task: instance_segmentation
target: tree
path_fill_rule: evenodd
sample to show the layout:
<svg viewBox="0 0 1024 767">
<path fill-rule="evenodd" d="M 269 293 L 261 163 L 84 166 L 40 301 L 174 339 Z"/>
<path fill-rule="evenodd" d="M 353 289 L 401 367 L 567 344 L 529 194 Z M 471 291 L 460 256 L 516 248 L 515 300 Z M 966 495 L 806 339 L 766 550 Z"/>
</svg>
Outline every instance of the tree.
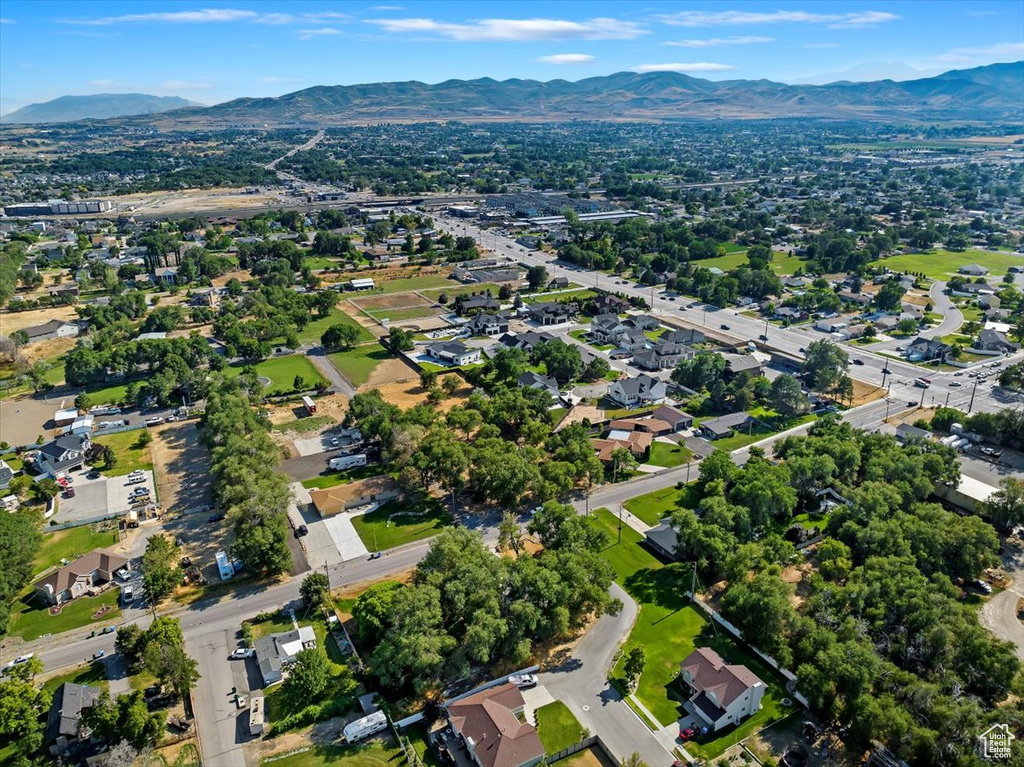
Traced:
<svg viewBox="0 0 1024 767">
<path fill-rule="evenodd" d="M 625 758 L 620 761 L 620 767 L 650 767 L 641 757 L 639 753 L 635 752 L 630 755 L 631 756 Z"/>
<path fill-rule="evenodd" d="M 900 306 L 901 300 L 906 291 L 897 280 L 889 280 L 884 284 L 875 297 L 875 303 L 878 308 L 883 311 L 891 311 L 896 309 Z"/>
<path fill-rule="evenodd" d="M 307 610 L 327 605 L 330 588 L 329 580 L 326 574 L 317 571 L 310 574 L 304 578 L 300 587 L 300 596 Z"/>
<path fill-rule="evenodd" d="M 331 350 L 342 349 L 346 350 L 352 348 L 359 338 L 360 334 L 358 327 L 348 324 L 336 324 L 327 328 L 321 336 L 321 343 L 325 349 Z"/>
<path fill-rule="evenodd" d="M 718 381 L 720 381 L 726 366 L 726 361 L 723 355 L 717 353 L 701 351 L 697 353 L 692 359 L 680 361 L 672 373 L 671 378 L 675 383 L 695 391 L 700 391 L 709 388 Z"/>
<path fill-rule="evenodd" d="M 149 429 L 141 429 L 135 441 L 135 446 L 139 448 L 143 448 L 151 444 L 153 440 L 153 436 Z"/>
<path fill-rule="evenodd" d="M 15 597 L 27 584 L 33 573 L 33 560 L 40 547 L 42 539 L 35 519 L 32 515 L 21 513 L 9 514 L 4 512 L 0 517 L 0 560 L 5 564 L 0 570 L 0 635 L 5 634 L 9 623 L 10 607 Z"/>
<path fill-rule="evenodd" d="M 740 581 L 732 584 L 721 600 L 721 609 L 723 616 L 742 630 L 745 639 L 758 649 L 772 656 L 783 665 L 788 665 L 792 656 L 786 639 L 789 629 L 795 618 L 794 608 L 789 601 L 793 586 L 781 580 L 775 573 L 764 571 L 758 573 L 749 581 Z"/>
<path fill-rule="evenodd" d="M 181 577 L 177 561 L 178 557 L 178 548 L 174 541 L 164 534 L 157 534 L 149 537 L 142 562 L 143 576 L 146 592 L 154 605 L 158 604 L 169 595 L 179 583 Z"/>
<path fill-rule="evenodd" d="M 801 384 L 794 376 L 787 374 L 781 374 L 772 381 L 768 401 L 771 407 L 781 414 L 790 417 L 805 413 L 809 408 L 809 399 L 803 394 Z"/>
<path fill-rule="evenodd" d="M 1000 489 L 994 493 L 984 505 L 984 512 L 994 523 L 1006 532 L 1010 532 L 1015 527 L 1024 523 L 1024 480 L 1009 476 L 1000 481 Z"/>
<path fill-rule="evenodd" d="M 122 625 L 118 628 L 114 643 L 115 650 L 122 658 L 129 670 L 137 669 L 142 661 L 145 652 L 146 642 L 146 635 L 136 623 Z"/>
<path fill-rule="evenodd" d="M 827 392 L 834 387 L 841 377 L 845 374 L 849 364 L 848 354 L 838 345 L 826 340 L 818 340 L 808 344 L 802 371 L 805 375 L 811 389 L 820 392 Z"/>
<path fill-rule="evenodd" d="M 101 456 L 105 469 L 109 471 L 115 467 L 118 459 L 116 453 L 110 445 L 104 445 L 102 448 Z"/>
<path fill-rule="evenodd" d="M 635 458 L 630 450 L 623 447 L 613 449 L 611 456 L 611 460 L 613 476 L 613 481 L 617 481 L 618 475 L 630 472 L 636 468 L 638 464 Z"/>
<path fill-rule="evenodd" d="M 646 664 L 646 653 L 642 646 L 637 645 L 631 648 L 626 655 L 623 668 L 629 688 L 634 690 L 637 684 Z"/>
<path fill-rule="evenodd" d="M 0 680 L 0 739 L 10 750 L 10 764 L 27 767 L 37 764 L 35 755 L 43 746 L 44 720 L 43 715 L 50 703 L 27 677 L 9 673 Z"/>
<path fill-rule="evenodd" d="M 37 495 L 47 501 L 55 497 L 59 492 L 59 486 L 54 480 L 46 479 L 36 483 L 34 489 Z"/>
<path fill-rule="evenodd" d="M 91 405 L 92 399 L 88 393 L 83 392 L 76 396 L 74 402 L 76 409 L 83 412 L 87 412 Z"/>
<path fill-rule="evenodd" d="M 382 581 L 367 588 L 357 599 L 352 609 L 352 615 L 356 622 L 356 631 L 360 644 L 365 647 L 376 647 L 392 623 L 394 608 L 399 592 L 406 587 L 401 583 L 393 581 Z"/>
<path fill-rule="evenodd" d="M 388 346 L 395 353 L 400 352 L 411 351 L 414 347 L 414 343 L 412 331 L 397 327 L 392 327 L 389 332 L 388 339 Z"/>
<path fill-rule="evenodd" d="M 733 462 L 728 452 L 721 450 L 715 450 L 701 462 L 699 473 L 701 488 L 707 488 L 710 483 L 718 481 L 728 484 L 736 474 L 738 468 Z"/>
<path fill-rule="evenodd" d="M 549 280 L 547 268 L 542 265 L 536 265 L 529 268 L 527 272 L 527 278 L 528 284 L 531 290 L 537 290 L 547 285 Z"/>
<path fill-rule="evenodd" d="M 111 743 L 125 741 L 138 750 L 155 745 L 163 733 L 165 718 L 164 712 L 150 713 L 142 691 L 136 691 L 118 696 L 117 700 L 111 700 L 108 692 L 104 691 L 96 705 L 84 711 L 82 715 L 82 723 L 100 737 Z"/>
<path fill-rule="evenodd" d="M 896 325 L 896 331 L 901 334 L 908 335 L 914 333 L 918 328 L 918 321 L 910 317 L 906 317 L 899 320 Z"/>
<path fill-rule="evenodd" d="M 594 357 L 591 361 L 586 364 L 579 376 L 580 380 L 587 382 L 592 382 L 604 379 L 611 371 L 611 367 L 607 360 L 600 357 Z"/>
<path fill-rule="evenodd" d="M 434 388 L 438 379 L 438 375 L 436 371 L 426 370 L 420 371 L 420 383 L 421 387 L 424 391 L 428 391 Z"/>
<path fill-rule="evenodd" d="M 558 340 L 553 340 L 538 346 L 534 354 L 535 361 L 544 363 L 548 375 L 554 378 L 563 385 L 576 379 L 582 370 L 582 358 L 578 347 Z"/>
<path fill-rule="evenodd" d="M 157 677 L 162 684 L 170 684 L 178 696 L 182 698 L 188 695 L 193 685 L 200 677 L 197 662 L 187 655 L 181 644 L 167 644 L 152 641 L 147 644 L 145 655 L 145 665 L 148 670 Z"/>
<path fill-rule="evenodd" d="M 284 683 L 284 692 L 290 699 L 298 701 L 307 701 L 316 700 L 326 689 L 331 679 L 331 669 L 326 654 L 320 646 L 299 651 L 295 657 L 295 662 L 291 665 L 289 674 Z"/>
<path fill-rule="evenodd" d="M 851 549 L 840 541 L 832 538 L 826 538 L 816 549 L 819 566 L 819 571 L 826 580 L 835 581 L 841 581 L 846 578 L 853 566 Z"/>
<path fill-rule="evenodd" d="M 522 533 L 515 515 L 510 511 L 506 510 L 503 514 L 502 519 L 498 527 L 499 537 L 499 546 L 503 548 L 512 550 L 517 556 L 520 551 L 522 539 Z"/>
</svg>

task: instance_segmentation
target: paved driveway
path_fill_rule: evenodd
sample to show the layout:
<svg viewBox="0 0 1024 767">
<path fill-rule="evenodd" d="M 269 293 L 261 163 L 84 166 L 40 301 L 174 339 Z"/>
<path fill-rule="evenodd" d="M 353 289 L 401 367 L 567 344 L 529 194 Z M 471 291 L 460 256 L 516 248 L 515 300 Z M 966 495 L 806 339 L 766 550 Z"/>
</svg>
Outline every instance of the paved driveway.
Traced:
<svg viewBox="0 0 1024 767">
<path fill-rule="evenodd" d="M 369 553 L 367 548 L 358 535 L 352 523 L 352 513 L 340 513 L 323 520 L 322 523 L 327 530 L 338 550 L 343 561 L 365 557 Z"/>
<path fill-rule="evenodd" d="M 144 483 L 128 485 L 126 476 L 108 477 L 104 475 L 97 479 L 89 480 L 84 472 L 74 473 L 72 486 L 76 492 L 74 498 L 60 498 L 58 511 L 53 520 L 58 523 L 83 521 L 109 514 L 125 513 L 132 507 L 128 495 L 136 488 L 149 488 L 150 498 L 155 500 L 155 492 L 152 472 L 146 471 Z"/>
<path fill-rule="evenodd" d="M 1018 617 L 1016 607 L 1019 600 L 1024 599 L 1024 542 L 1009 538 L 1006 543 L 1006 550 L 1002 558 L 1004 568 L 1011 580 L 1007 588 L 990 599 L 982 606 L 979 617 L 980 622 L 994 634 L 1000 638 L 1015 643 L 1018 657 L 1024 660 L 1024 625 Z"/>
</svg>

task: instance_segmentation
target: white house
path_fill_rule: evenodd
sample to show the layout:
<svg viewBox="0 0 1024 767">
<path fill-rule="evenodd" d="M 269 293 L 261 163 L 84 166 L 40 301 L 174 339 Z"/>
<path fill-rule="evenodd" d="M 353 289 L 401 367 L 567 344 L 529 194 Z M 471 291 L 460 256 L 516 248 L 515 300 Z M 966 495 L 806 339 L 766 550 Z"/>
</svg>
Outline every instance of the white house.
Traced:
<svg viewBox="0 0 1024 767">
<path fill-rule="evenodd" d="M 765 683 L 743 665 L 726 664 L 719 654 L 710 648 L 698 648 L 680 663 L 680 680 L 691 689 L 689 703 L 695 714 L 703 720 L 712 731 L 735 725 L 758 711 L 766 688 Z"/>
<path fill-rule="evenodd" d="M 288 666 L 294 662 L 298 653 L 302 650 L 316 647 L 316 636 L 312 626 L 303 626 L 287 632 L 272 634 L 255 641 L 255 651 L 257 662 L 266 687 L 284 680 Z"/>
<path fill-rule="evenodd" d="M 54 477 L 61 473 L 81 467 L 85 463 L 86 453 L 92 444 L 85 434 L 65 434 L 39 447 L 37 453 L 36 465 L 39 472 Z"/>
<path fill-rule="evenodd" d="M 665 398 L 667 391 L 665 383 L 646 374 L 642 374 L 634 378 L 623 379 L 613 382 L 608 392 L 608 396 L 614 401 L 624 407 L 633 407 L 659 403 Z"/>
<path fill-rule="evenodd" d="M 449 341 L 431 344 L 427 350 L 430 356 L 444 363 L 455 366 L 477 363 L 481 361 L 481 350 L 477 348 L 470 348 L 457 341 Z"/>
</svg>

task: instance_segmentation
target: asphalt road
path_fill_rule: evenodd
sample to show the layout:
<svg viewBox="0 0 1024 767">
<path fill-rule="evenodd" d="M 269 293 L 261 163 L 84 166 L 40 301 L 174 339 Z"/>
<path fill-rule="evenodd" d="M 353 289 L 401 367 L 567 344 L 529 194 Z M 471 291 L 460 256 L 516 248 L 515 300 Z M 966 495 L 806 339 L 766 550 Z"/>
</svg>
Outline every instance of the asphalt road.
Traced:
<svg viewBox="0 0 1024 767">
<path fill-rule="evenodd" d="M 979 621 L 995 635 L 1016 645 L 1018 657 L 1024 661 L 1024 624 L 1018 616 L 1017 609 L 1018 602 L 1024 599 L 1024 543 L 1018 539 L 1008 539 L 1002 561 L 1003 567 L 1011 579 L 1010 585 L 1004 590 L 987 601 L 980 610 Z"/>
</svg>

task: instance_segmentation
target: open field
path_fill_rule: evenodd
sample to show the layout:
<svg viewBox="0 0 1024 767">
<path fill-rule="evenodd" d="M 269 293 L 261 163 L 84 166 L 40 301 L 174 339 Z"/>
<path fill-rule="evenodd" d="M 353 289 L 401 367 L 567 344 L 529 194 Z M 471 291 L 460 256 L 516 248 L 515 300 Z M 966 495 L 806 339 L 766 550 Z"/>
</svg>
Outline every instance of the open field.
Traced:
<svg viewBox="0 0 1024 767">
<path fill-rule="evenodd" d="M 490 292 L 493 296 L 497 297 L 500 287 L 496 284 L 492 283 L 470 284 L 455 282 L 451 288 L 431 289 L 418 291 L 421 296 L 431 301 L 438 301 L 441 294 L 445 294 L 451 299 L 460 294 L 478 294 L 486 292 Z"/>
<path fill-rule="evenodd" d="M 423 274 L 425 275 L 403 276 L 383 283 L 378 286 L 383 293 L 396 293 L 433 288 L 447 288 L 452 291 L 461 286 L 460 283 L 441 274 Z"/>
<path fill-rule="evenodd" d="M 868 265 L 886 267 L 893 271 L 901 272 L 924 273 L 928 278 L 945 280 L 956 274 L 959 266 L 975 263 L 990 269 L 989 279 L 997 281 L 1011 265 L 1024 267 L 1024 256 L 1017 256 L 1005 253 L 982 250 L 969 250 L 958 252 L 937 249 L 929 252 L 897 255 L 878 260 Z"/>
<path fill-rule="evenodd" d="M 709 268 L 716 267 L 724 271 L 728 271 L 747 264 L 746 248 L 740 251 L 731 252 L 717 258 L 705 259 L 693 262 L 695 266 Z M 792 275 L 800 268 L 807 268 L 807 262 L 792 254 L 776 251 L 771 265 L 772 271 L 781 276 Z"/>
<path fill-rule="evenodd" d="M 298 333 L 300 342 L 306 344 L 319 344 L 321 335 L 330 327 L 337 324 L 355 326 L 360 334 L 355 343 L 362 343 L 374 340 L 373 335 L 346 313 L 336 307 L 325 317 L 315 319 L 308 324 Z"/>
<path fill-rule="evenodd" d="M 275 767 L 392 767 L 404 763 L 402 750 L 396 747 L 386 746 L 379 742 L 375 741 L 365 745 L 355 746 L 341 746 L 329 744 L 313 746 L 307 750 L 291 754 L 282 758 L 275 758 L 271 761 L 265 760 L 261 764 L 271 764 Z"/>
<path fill-rule="evenodd" d="M 137 470 L 147 471 L 153 468 L 152 454 L 149 445 L 142 445 L 138 444 L 140 436 L 145 431 L 140 429 L 104 436 L 98 436 L 93 439 L 95 443 L 111 447 L 116 455 L 116 463 L 113 468 L 102 470 L 106 476 L 122 476 Z"/>
<path fill-rule="evenodd" d="M 209 451 L 199 443 L 199 432 L 193 423 L 185 422 L 158 429 L 156 438 L 150 445 L 160 503 L 165 510 L 175 512 L 212 504 L 212 476 L 207 469 L 209 462 Z"/>
<path fill-rule="evenodd" d="M 430 306 L 424 306 L 395 309 L 383 309 L 368 311 L 371 316 L 378 320 L 387 320 L 393 323 L 402 322 L 429 317 L 435 317 L 440 316 L 440 312 L 436 309 Z"/>
<path fill-rule="evenodd" d="M 433 303 L 414 293 L 393 293 L 389 294 L 371 294 L 363 296 L 355 295 L 350 298 L 349 302 L 364 310 L 372 313 L 384 309 L 396 309 L 418 307 L 431 307 Z"/>
<path fill-rule="evenodd" d="M 278 392 L 288 392 L 294 390 L 294 379 L 296 375 L 301 375 L 304 380 L 304 389 L 312 389 L 320 382 L 327 381 L 304 355 L 290 355 L 272 358 L 256 363 L 255 368 L 259 376 L 271 379 L 266 388 L 269 395 Z M 224 369 L 225 375 L 230 378 L 237 377 L 242 371 L 245 365 L 231 365 Z"/>
<path fill-rule="evenodd" d="M 357 388 L 366 383 L 378 365 L 394 357 L 378 344 L 374 343 L 355 347 L 345 351 L 328 354 L 328 361 Z"/>
<path fill-rule="evenodd" d="M 405 378 L 396 382 L 379 384 L 374 387 L 380 390 L 385 400 L 404 409 L 425 403 L 427 394 L 422 388 L 417 375 L 413 376 L 409 369 L 405 368 L 407 374 Z M 439 411 L 446 412 L 457 404 L 464 404 L 473 389 L 463 381 L 462 387 L 455 392 L 454 396 L 446 396 L 437 407 Z M 442 372 L 439 376 L 439 386 L 445 377 L 454 375 L 462 379 L 457 372 Z"/>
</svg>

